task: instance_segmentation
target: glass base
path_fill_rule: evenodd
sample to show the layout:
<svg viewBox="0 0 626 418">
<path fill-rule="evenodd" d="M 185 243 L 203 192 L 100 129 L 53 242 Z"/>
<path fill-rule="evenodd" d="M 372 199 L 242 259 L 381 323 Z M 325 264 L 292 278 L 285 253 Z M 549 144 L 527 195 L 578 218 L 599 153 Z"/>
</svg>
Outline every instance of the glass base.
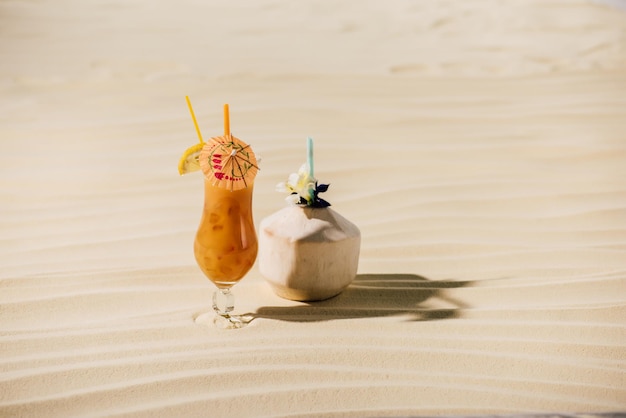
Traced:
<svg viewBox="0 0 626 418">
<path fill-rule="evenodd" d="M 197 315 L 194 319 L 195 323 L 202 326 L 213 327 L 213 326 L 219 329 L 237 329 L 242 328 L 249 324 L 255 317 L 251 315 L 231 315 L 225 316 L 217 315 L 213 312 L 209 311 Z"/>
<path fill-rule="evenodd" d="M 195 323 L 207 325 L 212 322 L 217 328 L 224 329 L 236 329 L 243 328 L 253 320 L 253 317 L 249 315 L 234 315 L 230 313 L 234 310 L 234 297 L 229 288 L 219 288 L 213 293 L 212 306 L 215 313 L 214 317 L 210 312 L 199 315 L 195 320 Z"/>
<path fill-rule="evenodd" d="M 251 322 L 252 318 L 244 315 L 225 315 L 227 316 L 216 315 L 213 320 L 215 326 L 221 329 L 236 329 L 243 328 Z"/>
</svg>

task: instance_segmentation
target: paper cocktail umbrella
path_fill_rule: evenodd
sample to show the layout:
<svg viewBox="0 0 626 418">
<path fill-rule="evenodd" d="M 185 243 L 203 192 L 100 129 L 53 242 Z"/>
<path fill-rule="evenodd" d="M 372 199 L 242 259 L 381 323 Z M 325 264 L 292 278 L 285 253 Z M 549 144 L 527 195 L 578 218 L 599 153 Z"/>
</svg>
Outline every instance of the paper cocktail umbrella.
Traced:
<svg viewBox="0 0 626 418">
<path fill-rule="evenodd" d="M 250 146 L 230 133 L 230 126 L 228 105 L 224 105 L 224 135 L 210 138 L 205 144 L 200 154 L 199 159 L 200 166 L 204 174 L 213 186 L 228 189 L 232 191 L 237 190 L 251 186 L 258 171 L 258 166 L 256 157 Z"/>
</svg>

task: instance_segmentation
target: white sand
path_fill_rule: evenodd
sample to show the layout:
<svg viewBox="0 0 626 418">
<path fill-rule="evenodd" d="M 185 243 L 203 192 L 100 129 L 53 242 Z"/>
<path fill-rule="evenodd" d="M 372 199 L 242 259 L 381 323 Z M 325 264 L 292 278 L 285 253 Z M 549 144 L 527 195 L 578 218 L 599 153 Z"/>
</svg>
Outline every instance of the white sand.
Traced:
<svg viewBox="0 0 626 418">
<path fill-rule="evenodd" d="M 0 416 L 54 417 L 87 416 L 355 416 L 626 411 L 626 13 L 596 3 L 580 1 L 336 1 L 177 2 L 60 0 L 43 2 L 4 0 L 0 10 Z M 255 268 L 235 289 L 237 310 L 258 316 L 245 330 L 223 331 L 198 325 L 193 319 L 208 310 L 212 287 L 195 265 L 191 246 L 202 208 L 201 176 L 178 177 L 175 166 L 182 151 L 197 140 L 183 97 L 190 94 L 205 137 L 221 133 L 221 103 L 230 102 L 232 131 L 255 147 L 264 160 L 255 187 L 255 222 L 284 206 L 273 186 L 304 163 L 306 135 L 315 137 L 317 176 L 332 185 L 326 196 L 336 210 L 358 225 L 363 235 L 359 274 L 353 285 L 337 298 L 312 306 L 275 297 Z"/>
</svg>

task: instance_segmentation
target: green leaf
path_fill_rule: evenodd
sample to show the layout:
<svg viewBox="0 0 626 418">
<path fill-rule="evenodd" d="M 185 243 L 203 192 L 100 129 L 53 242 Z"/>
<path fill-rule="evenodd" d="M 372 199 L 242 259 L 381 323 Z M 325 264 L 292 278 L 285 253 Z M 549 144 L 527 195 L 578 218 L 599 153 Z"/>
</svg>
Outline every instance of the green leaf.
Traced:
<svg viewBox="0 0 626 418">
<path fill-rule="evenodd" d="M 319 198 L 314 202 L 314 207 L 322 208 L 331 206 L 331 204 L 327 201 L 323 199 Z"/>
<path fill-rule="evenodd" d="M 316 192 L 318 193 L 322 193 L 327 191 L 330 185 L 331 184 L 321 184 L 316 186 Z"/>
</svg>

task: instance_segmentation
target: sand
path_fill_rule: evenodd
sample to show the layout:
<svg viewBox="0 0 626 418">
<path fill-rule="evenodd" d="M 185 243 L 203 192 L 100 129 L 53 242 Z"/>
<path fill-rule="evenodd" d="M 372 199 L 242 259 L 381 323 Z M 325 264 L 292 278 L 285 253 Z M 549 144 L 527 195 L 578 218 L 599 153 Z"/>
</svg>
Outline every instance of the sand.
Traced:
<svg viewBox="0 0 626 418">
<path fill-rule="evenodd" d="M 351 1 L 159 2 L 6 0 L 0 8 L 0 417 L 391 416 L 626 412 L 626 12 L 589 1 Z M 256 223 L 286 204 L 273 187 L 304 163 L 306 136 L 315 138 L 317 176 L 332 185 L 326 195 L 335 210 L 359 226 L 363 237 L 358 274 L 351 286 L 335 299 L 309 305 L 276 297 L 255 267 L 234 289 L 237 311 L 255 316 L 248 328 L 222 331 L 195 320 L 208 311 L 213 287 L 195 264 L 191 248 L 203 201 L 200 173 L 179 177 L 175 167 L 183 150 L 197 141 L 183 96 L 190 95 L 204 136 L 221 134 L 221 104 L 230 103 L 232 132 L 252 145 L 264 159 L 255 186 L 254 214 Z"/>
</svg>

